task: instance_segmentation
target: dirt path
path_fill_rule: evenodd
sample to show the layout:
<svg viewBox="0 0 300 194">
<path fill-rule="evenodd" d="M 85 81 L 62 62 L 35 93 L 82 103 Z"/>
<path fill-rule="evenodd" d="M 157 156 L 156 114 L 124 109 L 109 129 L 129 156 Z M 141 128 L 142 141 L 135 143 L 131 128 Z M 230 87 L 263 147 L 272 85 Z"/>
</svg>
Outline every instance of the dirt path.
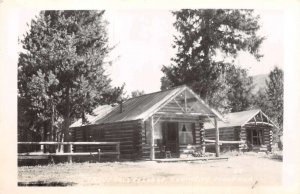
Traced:
<svg viewBox="0 0 300 194">
<path fill-rule="evenodd" d="M 185 185 L 222 186 L 272 186 L 281 184 L 281 176 L 282 162 L 256 156 L 242 155 L 243 156 L 232 157 L 227 161 L 205 162 L 189 162 L 167 163 L 158 163 L 149 161 L 135 162 L 98 163 L 62 164 L 45 166 L 23 167 L 19 167 L 19 172 L 18 176 L 20 184 L 36 183 L 50 185 L 80 185 L 89 186 L 132 185 L 163 185 L 167 184 L 178 185 Z"/>
</svg>

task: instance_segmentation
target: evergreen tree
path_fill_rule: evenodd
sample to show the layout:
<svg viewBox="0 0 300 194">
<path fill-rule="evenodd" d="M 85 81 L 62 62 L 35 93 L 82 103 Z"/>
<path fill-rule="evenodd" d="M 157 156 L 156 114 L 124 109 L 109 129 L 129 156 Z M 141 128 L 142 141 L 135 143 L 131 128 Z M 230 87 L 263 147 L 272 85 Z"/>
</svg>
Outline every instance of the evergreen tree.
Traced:
<svg viewBox="0 0 300 194">
<path fill-rule="evenodd" d="M 63 133 L 67 141 L 69 132 L 69 126 L 72 120 L 80 117 L 84 118 L 86 113 L 92 113 L 92 109 L 99 104 L 110 103 L 114 102 L 122 93 L 123 87 L 114 88 L 109 85 L 111 81 L 105 73 L 104 61 L 111 48 L 108 45 L 107 28 L 106 30 L 107 23 L 103 18 L 104 11 L 42 11 L 36 19 L 32 20 L 30 31 L 26 34 L 21 42 L 24 50 L 19 56 L 18 71 L 18 96 L 19 116 L 22 117 L 26 116 L 30 118 L 30 126 L 45 130 L 39 133 L 50 135 L 50 140 L 53 140 L 54 128 L 55 122 L 63 121 Z"/>
<path fill-rule="evenodd" d="M 269 115 L 273 118 L 280 128 L 282 129 L 283 125 L 283 71 L 277 67 L 276 67 L 269 73 L 269 78 L 266 82 L 267 88 L 266 90 L 267 100 L 271 106 L 267 108 L 269 109 L 268 114 Z"/>
<path fill-rule="evenodd" d="M 268 78 L 266 81 L 266 88 L 264 89 L 260 89 L 256 95 L 255 97 L 254 104 L 257 108 L 259 108 L 269 116 L 271 120 L 275 122 L 279 128 L 279 132 L 278 130 L 273 131 L 274 133 L 275 142 L 279 141 L 279 136 L 282 135 L 283 129 L 283 75 L 283 71 L 277 67 L 276 67 L 269 73 Z"/>
<path fill-rule="evenodd" d="M 240 51 L 250 52 L 258 61 L 262 56 L 259 52 L 259 48 L 264 38 L 257 35 L 256 32 L 260 27 L 258 23 L 259 17 L 254 15 L 252 10 L 209 9 L 205 10 L 198 10 L 184 9 L 172 12 L 176 19 L 174 26 L 180 34 L 175 37 L 173 48 L 177 48 L 176 58 L 172 58 L 173 63 L 169 66 L 163 66 L 162 70 L 165 75 L 162 79 L 162 89 L 166 89 L 177 85 L 186 84 L 190 86 L 197 94 L 211 105 L 221 110 L 227 107 L 228 103 L 226 97 L 228 87 L 226 84 L 226 76 L 224 75 L 228 68 L 227 64 L 230 60 L 234 61 Z M 223 59 L 218 59 L 218 56 L 223 56 Z"/>
</svg>

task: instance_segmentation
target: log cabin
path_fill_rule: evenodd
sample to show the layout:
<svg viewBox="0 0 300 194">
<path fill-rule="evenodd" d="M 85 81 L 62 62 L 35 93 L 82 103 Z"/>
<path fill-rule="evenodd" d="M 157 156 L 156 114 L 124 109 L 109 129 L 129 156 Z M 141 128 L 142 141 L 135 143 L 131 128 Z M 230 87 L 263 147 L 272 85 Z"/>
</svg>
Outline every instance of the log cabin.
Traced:
<svg viewBox="0 0 300 194">
<path fill-rule="evenodd" d="M 182 150 L 188 145 L 197 145 L 205 149 L 203 124 L 209 120 L 222 120 L 222 116 L 216 111 L 212 109 L 188 87 L 184 85 L 171 89 L 130 98 L 122 103 L 115 106 L 107 105 L 98 106 L 94 111 L 94 115 L 87 115 L 88 124 L 82 124 L 81 118 L 70 126 L 72 133 L 73 141 L 89 141 L 120 142 L 120 158 L 127 160 L 145 160 L 165 157 L 166 152 L 172 157 L 179 157 Z M 77 146 L 75 151 L 96 151 L 97 148 L 89 147 L 94 150 L 81 150 L 88 149 Z"/>
<path fill-rule="evenodd" d="M 218 121 L 219 133 L 219 137 L 220 141 L 240 141 L 245 143 L 233 144 L 224 144 L 220 146 L 221 150 L 228 150 L 237 149 L 240 151 L 244 150 L 251 151 L 262 151 L 264 150 L 271 151 L 272 147 L 273 135 L 273 129 L 278 128 L 269 118 L 266 114 L 261 111 L 262 110 L 256 109 L 258 110 L 251 110 L 239 112 L 235 112 L 224 115 L 224 121 Z M 205 132 L 205 139 L 211 140 L 215 140 L 215 127 L 213 123 L 208 122 L 204 124 Z M 210 151 L 209 147 L 206 148 Z"/>
</svg>

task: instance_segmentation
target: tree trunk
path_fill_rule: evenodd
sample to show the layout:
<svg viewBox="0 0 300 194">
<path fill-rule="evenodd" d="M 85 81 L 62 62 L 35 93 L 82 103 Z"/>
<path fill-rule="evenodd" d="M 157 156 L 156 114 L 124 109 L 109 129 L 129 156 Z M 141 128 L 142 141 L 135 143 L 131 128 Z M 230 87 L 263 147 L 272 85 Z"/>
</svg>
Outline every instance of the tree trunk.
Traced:
<svg viewBox="0 0 300 194">
<path fill-rule="evenodd" d="M 52 100 L 51 104 L 51 108 L 52 110 L 51 115 L 51 119 L 50 134 L 50 141 L 54 141 L 54 118 L 55 120 L 54 115 L 54 105 Z"/>
<path fill-rule="evenodd" d="M 66 111 L 63 116 L 63 128 L 61 134 L 61 142 L 65 142 L 70 141 L 69 133 L 70 117 L 70 94 L 69 96 L 70 89 L 68 85 L 66 88 L 65 101 L 66 99 L 66 106 L 65 104 Z M 63 145 L 61 145 L 60 151 L 63 151 Z"/>
<path fill-rule="evenodd" d="M 64 117 L 64 124 L 63 128 L 64 127 L 63 131 L 64 137 L 64 141 L 70 141 L 69 129 L 70 123 L 70 96 L 69 94 L 70 90 L 69 85 L 66 89 L 66 111 Z"/>
</svg>

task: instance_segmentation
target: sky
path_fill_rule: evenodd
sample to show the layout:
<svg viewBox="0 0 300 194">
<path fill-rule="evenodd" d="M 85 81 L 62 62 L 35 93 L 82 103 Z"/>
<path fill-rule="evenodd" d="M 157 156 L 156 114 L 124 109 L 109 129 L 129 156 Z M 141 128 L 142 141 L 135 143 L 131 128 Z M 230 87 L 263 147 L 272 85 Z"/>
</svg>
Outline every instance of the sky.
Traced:
<svg viewBox="0 0 300 194">
<path fill-rule="evenodd" d="M 176 32 L 173 26 L 175 19 L 169 10 L 138 10 L 106 10 L 105 17 L 109 24 L 108 26 L 109 44 L 116 47 L 110 54 L 109 59 L 113 61 L 112 65 L 107 67 L 107 72 L 112 80 L 112 85 L 117 86 L 121 86 L 124 82 L 126 94 L 130 95 L 131 91 L 138 90 L 142 90 L 148 93 L 160 90 L 160 78 L 164 75 L 161 71 L 162 66 L 171 64 L 171 58 L 176 55 L 176 50 L 172 46 Z M 240 53 L 235 64 L 248 69 L 250 75 L 267 74 L 276 66 L 283 68 L 284 58 L 283 53 L 284 23 L 283 12 L 278 10 L 255 10 L 256 14 L 260 15 L 260 20 L 261 28 L 257 34 L 267 37 L 261 46 L 261 53 L 265 56 L 258 62 L 252 55 L 245 53 Z M 19 38 L 29 29 L 26 23 L 30 23 L 31 19 L 38 13 L 38 10 L 21 10 L 19 17 Z"/>
</svg>

